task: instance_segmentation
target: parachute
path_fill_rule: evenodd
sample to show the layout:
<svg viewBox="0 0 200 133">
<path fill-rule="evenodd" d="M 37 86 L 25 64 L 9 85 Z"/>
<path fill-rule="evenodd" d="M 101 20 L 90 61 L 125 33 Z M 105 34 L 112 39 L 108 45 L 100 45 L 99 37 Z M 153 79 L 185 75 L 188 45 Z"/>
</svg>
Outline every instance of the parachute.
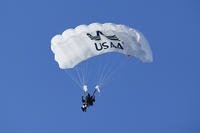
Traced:
<svg viewBox="0 0 200 133">
<path fill-rule="evenodd" d="M 51 43 L 51 50 L 53 51 L 55 59 L 58 63 L 60 68 L 65 70 L 76 83 L 85 90 L 86 90 L 88 84 L 85 79 L 88 78 L 88 70 L 92 70 L 95 68 L 99 67 L 99 71 L 95 75 L 102 80 L 108 79 L 108 78 L 115 69 L 110 69 L 111 66 L 115 68 L 121 65 L 121 61 L 120 64 L 114 63 L 114 65 L 107 64 L 107 66 L 103 65 L 105 63 L 115 62 L 117 60 L 123 55 L 130 59 L 130 58 L 134 57 L 144 62 L 152 62 L 153 60 L 152 52 L 148 42 L 145 38 L 142 33 L 132 28 L 122 25 L 110 23 L 106 23 L 102 24 L 98 23 L 93 23 L 89 25 L 80 25 L 73 29 L 68 29 L 63 32 L 62 35 L 57 35 L 52 38 Z M 103 81 L 100 83 L 94 83 L 101 87 L 103 83 Z M 96 71 L 92 71 L 92 78 L 93 79 Z M 96 57 L 101 57 L 104 59 L 99 61 Z M 115 58 L 112 58 L 107 56 L 111 56 Z M 100 64 L 94 63 L 95 61 Z M 106 62 L 105 59 L 109 59 Z M 115 57 L 121 56 L 118 58 Z"/>
</svg>

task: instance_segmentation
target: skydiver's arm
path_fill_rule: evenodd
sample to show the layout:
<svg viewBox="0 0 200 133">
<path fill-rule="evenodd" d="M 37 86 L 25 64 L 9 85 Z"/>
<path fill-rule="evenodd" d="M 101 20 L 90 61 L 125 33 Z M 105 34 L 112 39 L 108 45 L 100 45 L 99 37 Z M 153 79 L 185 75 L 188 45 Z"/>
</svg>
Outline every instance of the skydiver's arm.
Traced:
<svg viewBox="0 0 200 133">
<path fill-rule="evenodd" d="M 82 101 L 84 104 L 85 100 L 85 97 L 83 95 L 82 97 Z"/>
<path fill-rule="evenodd" d="M 97 90 L 95 89 L 92 96 L 94 96 Z"/>
<path fill-rule="evenodd" d="M 92 96 L 93 102 L 95 102 L 95 96 Z"/>
</svg>

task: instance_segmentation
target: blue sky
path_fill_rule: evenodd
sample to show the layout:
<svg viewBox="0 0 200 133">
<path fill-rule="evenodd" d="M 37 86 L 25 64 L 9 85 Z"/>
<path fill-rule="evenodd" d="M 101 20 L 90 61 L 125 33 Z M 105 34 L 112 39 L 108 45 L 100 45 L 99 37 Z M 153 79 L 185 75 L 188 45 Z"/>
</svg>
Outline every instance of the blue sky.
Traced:
<svg viewBox="0 0 200 133">
<path fill-rule="evenodd" d="M 0 1 L 0 23 L 1 47 L 0 58 L 1 62 L 0 77 L 0 133 L 84 133 L 88 132 L 103 133 L 111 132 L 116 133 L 128 132 L 135 133 L 200 133 L 200 69 L 200 54 L 199 50 L 200 20 L 200 3 L 196 0 L 131 0 L 70 0 L 36 0 L 32 1 L 22 0 L 7 0 L 5 1 Z M 62 33 L 66 29 L 82 24 L 89 24 L 93 22 L 97 22 L 102 23 L 106 22 L 121 23 L 139 29 L 147 38 L 150 43 L 154 56 L 154 62 L 151 64 L 145 64 L 135 60 L 131 61 L 120 69 L 114 77 L 98 96 L 95 105 L 86 113 L 82 113 L 80 109 L 81 102 L 80 101 L 81 91 L 71 79 L 58 66 L 54 59 L 53 54 L 50 49 L 50 40 L 56 34 Z"/>
</svg>

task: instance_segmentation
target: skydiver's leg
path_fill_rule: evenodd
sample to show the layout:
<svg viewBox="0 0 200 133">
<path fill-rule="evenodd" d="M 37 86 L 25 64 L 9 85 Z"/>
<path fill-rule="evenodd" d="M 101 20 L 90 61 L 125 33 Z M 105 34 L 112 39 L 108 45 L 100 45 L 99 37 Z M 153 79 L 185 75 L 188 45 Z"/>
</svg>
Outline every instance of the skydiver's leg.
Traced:
<svg viewBox="0 0 200 133">
<path fill-rule="evenodd" d="M 83 112 L 86 112 L 87 107 L 86 106 L 82 106 L 81 108 Z"/>
<path fill-rule="evenodd" d="M 85 107 L 81 107 L 82 111 L 85 112 Z"/>
<path fill-rule="evenodd" d="M 84 107 L 83 110 L 83 112 L 86 112 L 86 109 L 88 108 Z"/>
</svg>

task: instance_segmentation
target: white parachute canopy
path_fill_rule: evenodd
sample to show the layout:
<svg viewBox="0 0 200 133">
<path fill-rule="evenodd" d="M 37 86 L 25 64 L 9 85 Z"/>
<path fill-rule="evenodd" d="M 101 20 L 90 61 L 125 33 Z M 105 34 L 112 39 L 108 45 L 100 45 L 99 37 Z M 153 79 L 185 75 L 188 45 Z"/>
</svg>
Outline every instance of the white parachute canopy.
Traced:
<svg viewBox="0 0 200 133">
<path fill-rule="evenodd" d="M 106 53 L 111 52 L 115 52 L 123 54 L 128 56 L 135 57 L 144 62 L 152 62 L 153 60 L 152 53 L 149 45 L 147 41 L 143 35 L 138 31 L 132 28 L 128 27 L 124 25 L 119 25 L 111 23 L 106 23 L 102 24 L 98 23 L 93 23 L 89 25 L 81 25 L 73 29 L 68 29 L 63 32 L 62 35 L 57 35 L 52 38 L 51 43 L 51 49 L 55 55 L 55 59 L 58 63 L 61 69 L 67 69 L 75 67 L 78 64 L 92 57 Z"/>
</svg>

